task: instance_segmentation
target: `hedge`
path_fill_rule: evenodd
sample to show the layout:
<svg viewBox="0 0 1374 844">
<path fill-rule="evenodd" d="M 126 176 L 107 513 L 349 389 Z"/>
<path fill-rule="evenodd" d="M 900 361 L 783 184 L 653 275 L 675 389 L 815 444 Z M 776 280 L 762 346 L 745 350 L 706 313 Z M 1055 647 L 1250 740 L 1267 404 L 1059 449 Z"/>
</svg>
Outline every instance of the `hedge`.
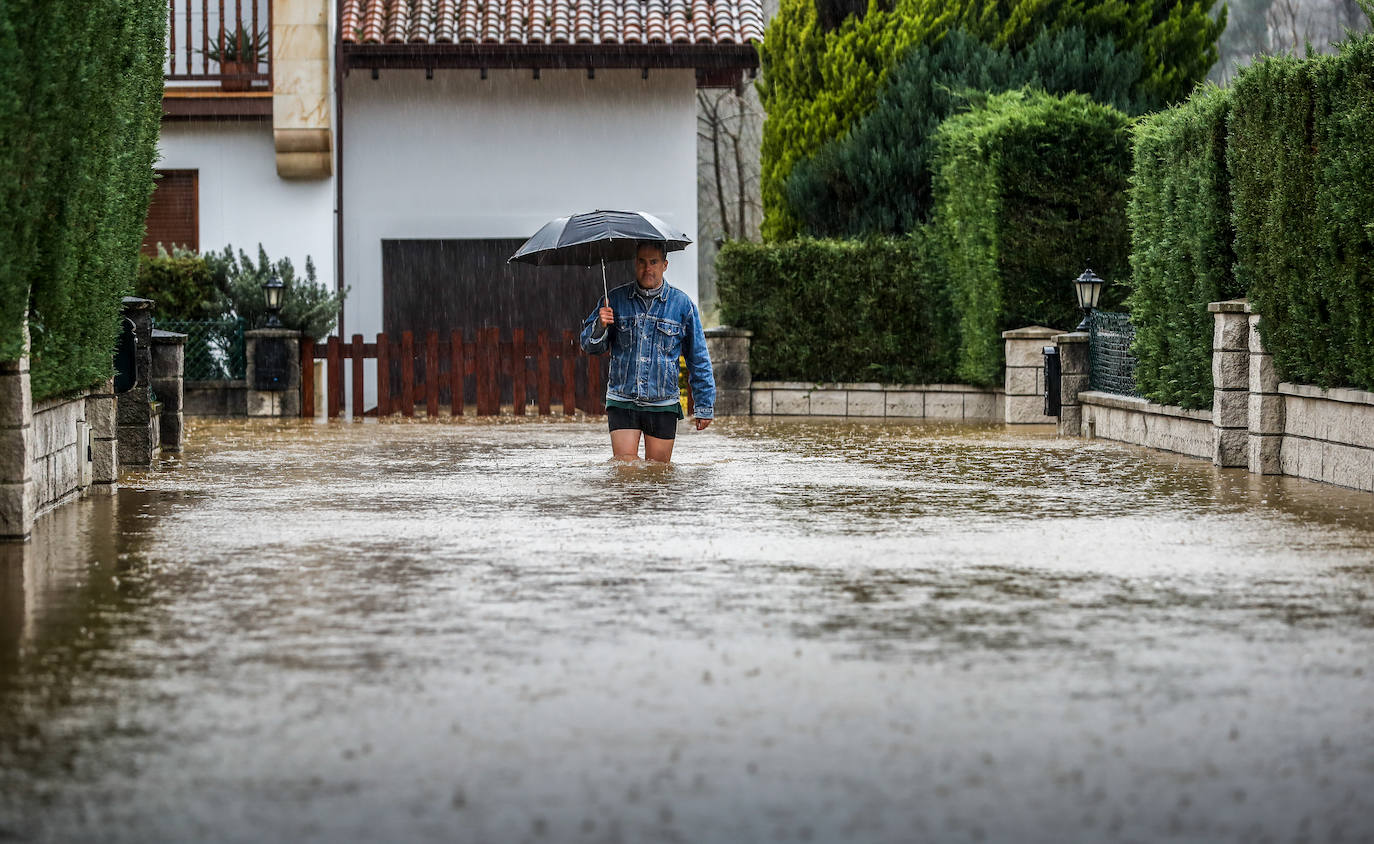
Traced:
<svg viewBox="0 0 1374 844">
<path fill-rule="evenodd" d="M 856 241 L 794 240 L 776 244 L 726 243 L 717 258 L 722 318 L 726 323 L 754 331 L 750 361 L 755 379 L 907 383 L 939 383 L 953 380 L 954 325 L 945 285 L 924 232 L 910 237 Z"/>
<path fill-rule="evenodd" d="M 1274 57 L 1244 70 L 1234 85 L 1228 163 L 1233 189 L 1237 280 L 1262 318 L 1259 329 L 1282 379 L 1324 387 L 1345 386 L 1374 391 L 1374 186 L 1374 37 L 1363 35 L 1344 44 L 1339 54 L 1304 60 Z"/>
<path fill-rule="evenodd" d="M 148 203 L 161 111 L 167 4 L 161 0 L 14 0 L 0 6 L 0 356 L 11 360 L 20 350 L 25 315 L 32 339 L 31 370 L 33 397 L 39 399 L 90 386 L 110 377 L 122 295 L 133 290 Z"/>
<path fill-rule="evenodd" d="M 177 247 L 168 253 L 159 243 L 157 257 L 140 256 L 135 295 L 154 301 L 154 318 L 162 320 L 195 320 L 218 319 L 227 315 L 228 303 L 223 293 L 216 285 L 206 259 L 195 252 Z"/>
<path fill-rule="evenodd" d="M 1245 295 L 1235 276 L 1229 176 L 1226 167 L 1227 126 L 1231 100 L 1227 90 L 1209 87 L 1200 89 L 1185 105 L 1152 115 L 1138 123 L 1134 131 L 1134 167 L 1129 213 L 1131 233 L 1131 292 L 1127 301 L 1135 331 L 1136 381 L 1141 394 L 1157 402 L 1197 409 L 1211 407 L 1213 386 L 1211 377 L 1213 321 L 1207 303 Z"/>
<path fill-rule="evenodd" d="M 935 174 L 937 249 L 946 268 L 959 327 L 956 375 L 961 382 L 992 386 L 1002 377 L 1003 349 L 1000 331 L 1034 324 L 1070 329 L 1080 320 L 1070 282 L 1087 266 L 1109 281 L 1101 305 L 1110 308 L 1119 303 L 1126 288 L 1129 255 L 1125 203 L 1130 157 L 1128 118 L 1121 112 L 1076 93 L 1057 97 L 1040 92 L 1015 91 L 992 95 L 972 111 L 950 118 L 939 128 Z"/>
</svg>

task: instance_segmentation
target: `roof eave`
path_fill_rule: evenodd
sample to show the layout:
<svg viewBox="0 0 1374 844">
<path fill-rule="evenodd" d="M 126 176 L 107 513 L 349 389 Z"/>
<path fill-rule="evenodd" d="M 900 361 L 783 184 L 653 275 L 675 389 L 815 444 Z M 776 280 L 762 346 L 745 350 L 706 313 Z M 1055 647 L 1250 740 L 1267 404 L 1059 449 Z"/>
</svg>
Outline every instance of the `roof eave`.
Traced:
<svg viewBox="0 0 1374 844">
<path fill-rule="evenodd" d="M 541 68 L 545 69 L 686 68 L 701 70 L 756 70 L 760 64 L 754 44 L 498 44 L 451 43 L 445 44 L 415 43 L 358 44 L 346 42 L 341 45 L 345 68 L 399 68 L 422 69 L 445 68 Z"/>
</svg>

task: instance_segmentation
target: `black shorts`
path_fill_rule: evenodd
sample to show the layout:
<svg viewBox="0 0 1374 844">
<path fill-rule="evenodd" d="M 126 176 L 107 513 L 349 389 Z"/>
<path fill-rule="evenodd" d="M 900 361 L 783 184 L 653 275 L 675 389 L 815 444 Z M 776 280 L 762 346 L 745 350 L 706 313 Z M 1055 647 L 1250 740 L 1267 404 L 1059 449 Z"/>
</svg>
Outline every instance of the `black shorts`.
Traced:
<svg viewBox="0 0 1374 844">
<path fill-rule="evenodd" d="M 628 429 L 641 431 L 648 436 L 665 440 L 674 440 L 676 434 L 677 414 L 672 412 L 633 410 L 615 407 L 606 407 L 609 431 Z"/>
</svg>

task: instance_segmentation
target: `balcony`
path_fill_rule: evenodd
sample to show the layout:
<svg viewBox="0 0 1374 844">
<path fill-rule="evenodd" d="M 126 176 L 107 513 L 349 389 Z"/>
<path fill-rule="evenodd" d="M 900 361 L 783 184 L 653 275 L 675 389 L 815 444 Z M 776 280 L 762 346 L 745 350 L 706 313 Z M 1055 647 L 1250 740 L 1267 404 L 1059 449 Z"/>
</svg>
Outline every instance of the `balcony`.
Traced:
<svg viewBox="0 0 1374 844">
<path fill-rule="evenodd" d="M 169 23 L 166 61 L 164 65 L 164 119 L 270 119 L 273 82 L 271 41 L 273 0 L 169 0 Z"/>
</svg>

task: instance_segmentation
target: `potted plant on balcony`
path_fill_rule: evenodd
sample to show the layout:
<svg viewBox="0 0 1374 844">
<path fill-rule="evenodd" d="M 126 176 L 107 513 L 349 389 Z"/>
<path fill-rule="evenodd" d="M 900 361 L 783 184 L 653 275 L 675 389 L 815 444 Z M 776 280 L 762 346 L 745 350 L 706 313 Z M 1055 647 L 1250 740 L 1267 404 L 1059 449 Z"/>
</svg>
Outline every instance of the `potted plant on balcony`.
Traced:
<svg viewBox="0 0 1374 844">
<path fill-rule="evenodd" d="M 267 60 L 269 45 L 266 28 L 255 33 L 240 20 L 232 33 L 225 29 L 221 34 L 221 38 L 212 42 L 203 52 L 205 58 L 218 63 L 221 75 L 221 89 L 228 91 L 247 91 L 251 86 L 251 74 L 255 73 L 259 64 Z"/>
</svg>

